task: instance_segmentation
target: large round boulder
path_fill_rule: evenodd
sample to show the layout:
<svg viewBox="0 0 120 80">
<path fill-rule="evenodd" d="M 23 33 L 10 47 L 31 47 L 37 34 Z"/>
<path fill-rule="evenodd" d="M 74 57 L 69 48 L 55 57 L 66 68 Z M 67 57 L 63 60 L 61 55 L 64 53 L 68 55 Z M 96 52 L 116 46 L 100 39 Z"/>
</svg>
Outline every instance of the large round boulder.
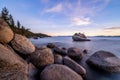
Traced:
<svg viewBox="0 0 120 80">
<path fill-rule="evenodd" d="M 40 76 L 41 78 L 41 80 L 83 80 L 82 77 L 72 70 L 66 66 L 62 65 L 54 64 L 49 66 L 48 66 L 42 71 Z"/>
<path fill-rule="evenodd" d="M 28 71 L 28 66 L 26 62 L 16 54 L 12 51 L 10 50 L 12 49 L 9 49 L 1 44 L 0 45 L 0 80 L 28 80 L 28 73 L 27 69 Z"/>
<path fill-rule="evenodd" d="M 14 35 L 13 31 L 12 31 L 6 22 L 0 18 L 0 42 L 4 43 L 8 43 L 13 39 Z"/>
<path fill-rule="evenodd" d="M 15 34 L 15 36 L 13 40 L 11 42 L 13 48 L 20 53 L 25 54 L 30 54 L 34 52 L 35 50 L 35 46 L 24 36 L 17 34 Z"/>
<path fill-rule="evenodd" d="M 45 47 L 40 47 L 42 48 L 37 49 L 34 53 L 30 55 L 32 63 L 38 67 L 38 68 L 42 68 L 46 66 L 54 63 L 54 56 L 52 52 L 49 48 Z"/>
<path fill-rule="evenodd" d="M 73 59 L 76 60 L 80 60 L 83 56 L 83 54 L 81 50 L 75 47 L 72 47 L 68 49 L 67 55 Z"/>
<path fill-rule="evenodd" d="M 98 69 L 108 72 L 120 72 L 120 59 L 113 54 L 113 53 L 106 51 L 99 51 L 95 52 L 90 58 L 87 59 L 89 60 L 86 61 L 89 66 L 90 64 L 90 66 L 95 68 Z"/>
<path fill-rule="evenodd" d="M 86 74 L 86 72 L 85 68 L 80 65 L 73 60 L 67 56 L 66 55 L 63 59 L 64 66 L 65 64 L 67 66 L 79 74 L 83 76 L 87 75 Z"/>
</svg>

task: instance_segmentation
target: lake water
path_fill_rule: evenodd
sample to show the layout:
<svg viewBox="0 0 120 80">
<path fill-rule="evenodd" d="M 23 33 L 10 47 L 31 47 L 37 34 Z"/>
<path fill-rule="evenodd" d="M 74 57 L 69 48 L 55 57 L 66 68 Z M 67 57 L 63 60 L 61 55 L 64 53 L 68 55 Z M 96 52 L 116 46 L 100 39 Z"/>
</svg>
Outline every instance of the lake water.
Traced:
<svg viewBox="0 0 120 80">
<path fill-rule="evenodd" d="M 39 47 L 47 44 L 48 43 L 54 43 L 55 45 L 67 48 L 72 47 L 77 47 L 81 49 L 82 50 L 87 49 L 89 54 L 90 55 L 99 50 L 104 50 L 109 51 L 113 53 L 118 57 L 120 58 L 120 37 L 87 37 L 92 40 L 91 41 L 79 42 L 77 42 L 73 41 L 71 36 L 62 36 L 60 37 L 52 37 L 44 38 L 34 39 L 30 39 L 33 43 L 34 44 Z M 86 80 L 120 80 L 120 74 L 118 73 L 110 74 L 96 71 L 92 69 L 85 63 L 80 62 L 86 69 L 87 67 L 88 72 L 87 70 L 87 78 L 84 79 Z"/>
</svg>

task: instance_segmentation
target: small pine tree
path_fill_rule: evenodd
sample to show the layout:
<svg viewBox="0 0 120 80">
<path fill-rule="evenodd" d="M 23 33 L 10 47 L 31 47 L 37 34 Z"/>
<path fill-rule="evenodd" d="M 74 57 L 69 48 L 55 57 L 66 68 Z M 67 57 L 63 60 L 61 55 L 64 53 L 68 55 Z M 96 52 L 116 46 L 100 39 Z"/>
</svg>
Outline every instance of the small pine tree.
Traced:
<svg viewBox="0 0 120 80">
<path fill-rule="evenodd" d="M 25 35 L 25 27 L 23 25 L 21 29 L 22 31 L 22 35 Z"/>
<path fill-rule="evenodd" d="M 12 29 L 13 28 L 15 27 L 15 23 L 11 14 L 9 16 L 9 25 Z"/>
<path fill-rule="evenodd" d="M 15 23 L 13 18 L 11 14 L 10 13 L 9 18 L 8 24 L 13 31 L 14 33 L 15 31 Z"/>
<path fill-rule="evenodd" d="M 17 28 L 20 29 L 21 27 L 21 25 L 19 21 L 17 21 Z"/>
<path fill-rule="evenodd" d="M 28 28 L 24 30 L 29 31 L 31 30 Z"/>
<path fill-rule="evenodd" d="M 9 12 L 6 7 L 4 7 L 1 12 L 1 18 L 3 18 L 8 24 L 9 22 Z"/>
</svg>

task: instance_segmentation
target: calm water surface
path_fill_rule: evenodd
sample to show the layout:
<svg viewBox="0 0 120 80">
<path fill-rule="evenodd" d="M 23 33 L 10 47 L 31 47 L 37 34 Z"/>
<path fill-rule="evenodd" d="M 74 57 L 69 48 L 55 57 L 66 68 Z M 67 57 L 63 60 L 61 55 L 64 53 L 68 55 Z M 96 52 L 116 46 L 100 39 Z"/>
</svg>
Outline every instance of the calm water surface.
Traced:
<svg viewBox="0 0 120 80">
<path fill-rule="evenodd" d="M 69 48 L 70 47 L 77 47 L 83 50 L 86 49 L 87 49 L 90 54 L 90 55 L 99 50 L 104 50 L 109 51 L 113 53 L 118 57 L 120 58 L 120 37 L 87 37 L 92 40 L 91 41 L 81 42 L 74 42 L 70 36 L 68 37 L 62 36 L 64 37 L 54 37 L 44 38 L 34 39 L 30 39 L 35 45 L 39 47 L 43 45 L 46 45 L 48 43 L 53 43 L 57 45 L 58 46 Z M 110 74 L 98 71 L 96 71 L 92 69 L 84 62 L 80 62 L 87 70 L 87 78 L 84 80 L 120 80 L 120 74 L 118 73 Z M 87 57 L 86 58 L 87 60 Z"/>
</svg>

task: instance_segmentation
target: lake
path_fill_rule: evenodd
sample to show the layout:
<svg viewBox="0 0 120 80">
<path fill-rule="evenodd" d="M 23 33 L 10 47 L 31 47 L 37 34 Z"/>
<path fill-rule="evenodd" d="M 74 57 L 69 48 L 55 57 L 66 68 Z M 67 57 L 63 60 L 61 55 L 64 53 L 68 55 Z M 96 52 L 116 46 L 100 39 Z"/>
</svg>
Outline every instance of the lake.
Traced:
<svg viewBox="0 0 120 80">
<path fill-rule="evenodd" d="M 32 39 L 31 37 L 30 41 L 32 41 L 32 43 L 39 47 L 47 44 L 48 43 L 54 43 L 55 45 L 67 48 L 72 47 L 77 47 L 81 49 L 82 50 L 87 49 L 89 54 L 90 55 L 91 55 L 96 52 L 96 51 L 101 50 L 109 51 L 113 53 L 118 57 L 120 58 L 120 37 L 87 37 L 92 40 L 91 41 L 87 41 L 77 42 L 73 41 L 71 36 L 60 36 L 56 37 L 50 37 L 46 38 Z M 88 72 L 87 70 L 87 78 L 86 76 L 85 80 L 120 80 L 120 74 L 118 73 L 116 73 L 110 74 L 96 71 L 90 68 L 87 64 L 83 62 L 78 62 L 82 65 L 86 68 L 87 68 Z"/>
</svg>

